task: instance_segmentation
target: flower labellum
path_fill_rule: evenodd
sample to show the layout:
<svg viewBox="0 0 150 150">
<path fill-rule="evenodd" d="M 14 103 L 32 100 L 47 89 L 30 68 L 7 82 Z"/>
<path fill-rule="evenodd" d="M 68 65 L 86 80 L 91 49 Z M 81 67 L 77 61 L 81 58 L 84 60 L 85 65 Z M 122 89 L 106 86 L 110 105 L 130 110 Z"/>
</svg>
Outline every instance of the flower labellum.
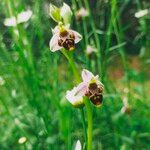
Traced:
<svg viewBox="0 0 150 150">
<path fill-rule="evenodd" d="M 103 84 L 98 80 L 99 76 L 97 76 L 99 75 L 95 76 L 89 71 L 85 69 L 83 69 L 82 74 L 83 83 L 84 82 L 87 84 L 88 88 L 88 89 L 85 94 L 91 101 L 94 105 L 99 106 L 102 104 L 103 98 L 103 94 L 102 96 L 103 90 Z"/>
<path fill-rule="evenodd" d="M 93 104 L 97 106 L 101 105 L 103 99 L 103 95 L 102 94 L 103 89 L 100 85 L 99 87 L 96 83 L 90 83 L 89 85 L 89 89 L 87 93 L 86 94 L 87 98 L 88 96 L 89 98 Z"/>
<path fill-rule="evenodd" d="M 82 78 L 83 82 L 82 82 L 77 86 L 72 89 L 73 90 L 67 91 L 66 97 L 69 102 L 73 105 L 77 107 L 82 104 L 82 105 L 84 104 L 83 99 L 84 96 L 88 97 L 91 102 L 96 106 L 100 106 L 102 104 L 103 98 L 103 94 L 102 96 L 103 90 L 103 84 L 98 80 L 98 76 L 94 76 L 91 72 L 85 69 L 83 69 L 82 74 Z"/>
<path fill-rule="evenodd" d="M 67 28 L 63 26 L 61 27 L 56 26 L 54 30 L 53 31 L 53 36 L 50 41 L 49 46 L 50 44 L 50 49 L 53 53 L 54 52 L 61 49 L 61 48 L 65 48 L 66 50 L 70 51 L 74 50 L 75 46 L 75 44 L 79 42 L 82 38 L 82 36 L 77 32 L 73 30 Z"/>
</svg>

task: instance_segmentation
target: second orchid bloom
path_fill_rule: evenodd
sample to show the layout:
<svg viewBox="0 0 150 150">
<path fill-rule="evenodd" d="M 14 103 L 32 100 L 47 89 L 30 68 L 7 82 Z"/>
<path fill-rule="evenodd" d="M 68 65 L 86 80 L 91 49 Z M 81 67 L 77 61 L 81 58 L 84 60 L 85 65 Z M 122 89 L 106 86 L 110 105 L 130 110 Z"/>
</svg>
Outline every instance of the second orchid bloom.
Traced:
<svg viewBox="0 0 150 150">
<path fill-rule="evenodd" d="M 66 97 L 69 102 L 76 107 L 78 107 L 84 105 L 84 98 L 85 96 L 88 97 L 91 102 L 96 106 L 100 106 L 102 104 L 103 98 L 103 94 L 102 96 L 103 90 L 103 84 L 99 81 L 99 77 L 98 75 L 94 76 L 91 72 L 85 69 L 83 69 L 82 74 L 82 80 L 83 80 L 79 85 L 75 87 L 71 90 L 66 92 Z"/>
</svg>

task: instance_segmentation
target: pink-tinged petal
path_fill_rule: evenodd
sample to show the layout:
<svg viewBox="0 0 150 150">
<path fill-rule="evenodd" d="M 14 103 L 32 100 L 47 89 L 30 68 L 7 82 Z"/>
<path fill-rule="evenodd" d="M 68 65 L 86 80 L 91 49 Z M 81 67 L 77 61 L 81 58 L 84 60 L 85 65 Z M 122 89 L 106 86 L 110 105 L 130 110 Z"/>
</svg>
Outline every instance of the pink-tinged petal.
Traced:
<svg viewBox="0 0 150 150">
<path fill-rule="evenodd" d="M 4 21 L 4 25 L 7 26 L 16 26 L 17 25 L 17 21 L 15 17 L 14 16 L 10 18 L 6 18 Z"/>
<path fill-rule="evenodd" d="M 58 45 L 59 34 L 54 34 L 50 41 L 49 46 L 50 46 L 50 50 L 53 52 L 60 50 L 62 47 Z"/>
<path fill-rule="evenodd" d="M 30 19 L 32 15 L 32 11 L 30 10 L 26 10 L 28 11 L 24 11 L 18 14 L 17 19 L 17 23 L 21 23 L 26 22 Z"/>
<path fill-rule="evenodd" d="M 76 106 L 76 107 L 84 104 L 83 99 L 83 95 L 84 97 L 87 90 L 87 85 L 86 84 L 82 82 L 83 83 L 81 83 L 76 87 L 74 87 L 71 91 L 67 91 L 66 96 L 67 100 L 74 106 Z"/>
<path fill-rule="evenodd" d="M 52 28 L 52 33 L 55 34 L 59 33 L 59 26 L 57 25 L 53 30 Z"/>
<path fill-rule="evenodd" d="M 83 81 L 87 83 L 91 81 L 94 77 L 94 75 L 89 71 L 85 69 L 83 69 L 82 73 L 82 77 Z"/>
<path fill-rule="evenodd" d="M 74 34 L 75 38 L 75 43 L 78 43 L 81 39 L 82 41 L 82 36 L 77 32 L 73 30 L 69 30 L 69 32 L 72 32 Z"/>
</svg>

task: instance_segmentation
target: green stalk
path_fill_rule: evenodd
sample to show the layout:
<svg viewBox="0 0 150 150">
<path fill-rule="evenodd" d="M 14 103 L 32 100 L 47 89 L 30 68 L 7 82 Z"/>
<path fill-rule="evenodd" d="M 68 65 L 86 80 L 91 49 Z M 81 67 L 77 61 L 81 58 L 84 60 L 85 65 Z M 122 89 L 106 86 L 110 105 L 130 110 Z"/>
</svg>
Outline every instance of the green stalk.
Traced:
<svg viewBox="0 0 150 150">
<path fill-rule="evenodd" d="M 29 85 L 33 85 L 31 87 L 32 94 L 32 98 L 28 100 L 31 106 L 34 107 L 35 106 L 37 110 L 39 117 L 42 117 L 44 121 L 45 125 L 45 127 L 47 130 L 48 132 L 48 128 L 49 126 L 47 120 L 47 116 L 44 116 L 42 113 L 41 106 L 38 101 L 44 98 L 38 93 L 40 93 L 39 90 L 37 76 L 35 72 L 35 68 L 34 67 L 32 54 L 31 47 L 28 42 L 26 32 L 25 34 L 24 30 L 20 30 L 23 29 L 20 27 L 19 29 L 19 25 L 17 25 L 12 29 L 13 33 L 13 36 L 17 45 L 19 48 L 18 52 L 23 61 L 23 63 L 25 70 L 27 74 L 27 81 Z M 15 10 L 14 2 L 9 0 L 5 0 L 8 11 L 8 15 L 11 17 L 16 15 L 14 10 Z M 24 49 L 23 48 L 27 50 L 28 57 L 26 58 L 22 49 Z M 28 43 L 26 44 L 24 44 L 23 39 L 26 39 Z M 19 34 L 19 36 L 15 34 L 15 32 L 16 30 Z M 34 103 L 34 106 L 33 105 Z"/>
<path fill-rule="evenodd" d="M 113 0 L 112 3 L 112 8 L 115 12 L 113 17 L 112 20 L 113 25 L 115 34 L 117 39 L 118 44 L 121 44 L 122 42 L 123 36 L 122 38 L 123 34 L 120 28 L 121 26 L 120 22 L 119 17 L 117 14 L 118 9 L 117 5 L 117 1 L 115 0 Z M 125 76 L 126 84 L 127 88 L 128 86 L 129 92 L 131 87 L 130 85 L 130 81 L 128 73 L 128 65 L 126 55 L 124 51 L 123 47 L 120 48 L 120 53 L 122 60 L 123 65 L 125 72 Z M 128 99 L 132 99 L 130 97 L 130 92 L 128 94 Z"/>
<path fill-rule="evenodd" d="M 86 21 L 84 17 L 80 19 L 82 19 L 82 24 L 83 24 L 84 42 L 85 42 L 85 46 L 87 48 L 89 42 L 88 42 L 88 36 L 87 36 L 88 35 L 87 24 Z M 86 51 L 85 51 L 85 54 L 86 54 L 86 63 L 87 63 L 88 68 L 90 67 L 90 62 L 88 58 L 88 55 L 86 54 Z M 80 8 L 82 8 L 83 6 L 82 6 L 82 2 L 81 1 L 78 1 L 79 5 Z M 85 50 L 86 50 L 86 49 Z"/>
<path fill-rule="evenodd" d="M 93 118 L 92 114 L 93 116 L 91 105 L 89 99 L 85 98 L 84 101 L 86 106 L 87 112 L 87 119 L 88 123 L 87 136 L 88 141 L 87 142 L 87 150 L 92 150 L 92 137 L 93 123 Z"/>
<path fill-rule="evenodd" d="M 87 150 L 91 150 L 92 144 L 92 130 L 93 124 L 92 113 L 92 109 L 90 103 L 90 101 L 89 100 L 85 100 L 85 105 L 87 109 L 87 113 L 88 127 L 87 133 L 86 134 L 86 129 L 85 120 L 83 108 L 81 108 L 81 112 L 83 127 L 85 140 L 85 144 L 87 141 Z M 64 49 L 61 50 L 61 51 L 67 59 L 70 64 L 70 67 L 71 65 L 75 78 L 76 76 L 76 81 L 79 82 L 80 82 L 80 77 L 75 64 L 73 59 L 71 55 Z"/>
<path fill-rule="evenodd" d="M 102 67 L 101 60 L 101 48 L 98 35 L 97 35 L 96 31 L 96 27 L 94 21 L 92 17 L 91 12 L 88 1 L 86 0 L 84 0 L 85 5 L 87 10 L 89 14 L 90 24 L 91 22 L 91 27 L 93 31 L 95 39 L 96 46 L 98 50 L 97 53 L 97 58 L 98 70 L 100 74 L 101 72 Z"/>
<path fill-rule="evenodd" d="M 81 113 L 81 118 L 82 116 L 81 120 L 82 118 L 82 124 L 84 132 L 85 146 L 86 148 L 87 142 L 87 135 L 86 131 L 87 133 L 86 125 L 84 112 L 83 108 L 80 109 Z"/>
<path fill-rule="evenodd" d="M 143 33 L 146 35 L 148 32 L 147 26 L 145 18 L 143 18 L 143 17 L 139 19 L 139 23 Z M 146 85 L 145 87 L 145 82 L 142 81 L 144 80 L 141 80 L 142 90 L 143 95 L 142 93 L 143 97 L 143 99 L 147 99 L 146 94 L 145 95 L 146 87 L 145 89 Z M 143 9 L 142 6 L 141 2 L 138 0 L 137 1 L 137 8 L 138 10 Z M 141 68 L 141 72 L 144 72 L 144 67 L 145 65 L 142 61 L 141 64 L 142 62 Z M 148 43 L 149 39 L 148 41 L 146 36 L 146 39 L 144 43 L 144 46 L 148 46 Z"/>
<path fill-rule="evenodd" d="M 80 77 L 77 70 L 75 63 L 72 56 L 71 52 L 69 52 L 64 49 L 61 50 L 61 51 L 63 54 L 67 59 L 71 67 L 75 77 L 77 83 L 80 82 Z"/>
</svg>

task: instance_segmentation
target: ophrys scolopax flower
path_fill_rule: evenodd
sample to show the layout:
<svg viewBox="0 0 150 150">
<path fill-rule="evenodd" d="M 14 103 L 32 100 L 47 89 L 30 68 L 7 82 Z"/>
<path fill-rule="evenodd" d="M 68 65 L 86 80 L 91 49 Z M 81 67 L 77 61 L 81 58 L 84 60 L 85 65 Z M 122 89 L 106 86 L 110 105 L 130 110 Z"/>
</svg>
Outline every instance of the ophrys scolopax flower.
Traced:
<svg viewBox="0 0 150 150">
<path fill-rule="evenodd" d="M 79 42 L 82 38 L 82 36 L 77 32 L 68 28 L 69 27 L 61 26 L 57 26 L 52 30 L 53 32 L 53 36 L 50 41 L 50 49 L 53 53 L 54 52 L 63 48 L 64 48 L 69 51 L 70 51 L 74 50 L 75 46 L 75 44 Z"/>
<path fill-rule="evenodd" d="M 66 97 L 69 102 L 73 105 L 78 107 L 79 106 L 84 104 L 83 97 L 85 96 L 89 98 L 92 103 L 96 106 L 100 106 L 102 104 L 103 98 L 103 85 L 99 80 L 99 75 L 95 76 L 89 71 L 85 69 L 83 69 L 82 74 L 82 79 L 83 81 L 77 86 L 72 89 L 73 90 L 67 91 Z"/>
</svg>

